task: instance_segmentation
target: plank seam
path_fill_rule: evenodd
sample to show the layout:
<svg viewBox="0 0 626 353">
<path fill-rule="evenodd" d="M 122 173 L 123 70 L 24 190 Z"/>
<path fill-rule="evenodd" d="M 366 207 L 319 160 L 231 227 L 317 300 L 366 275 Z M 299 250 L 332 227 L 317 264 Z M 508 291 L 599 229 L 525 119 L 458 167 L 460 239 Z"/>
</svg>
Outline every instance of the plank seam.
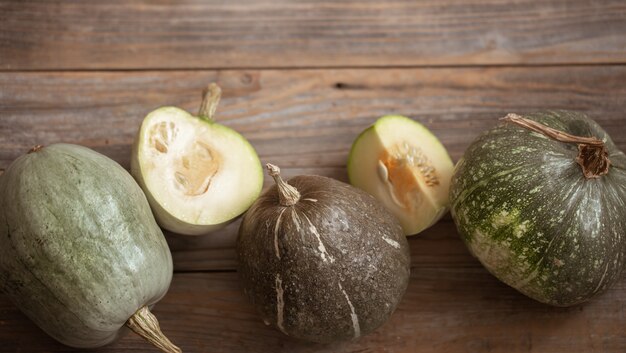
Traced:
<svg viewBox="0 0 626 353">
<path fill-rule="evenodd" d="M 508 64 L 462 64 L 440 65 L 361 65 L 345 66 L 341 65 L 335 66 L 278 66 L 274 67 L 270 66 L 248 67 L 187 67 L 173 68 L 169 67 L 157 68 L 91 68 L 71 69 L 63 68 L 57 69 L 53 68 L 37 69 L 12 69 L 0 68 L 0 73 L 82 73 L 117 72 L 185 72 L 208 71 L 296 71 L 319 70 L 383 70 L 406 69 L 476 69 L 499 68 L 540 68 L 563 67 L 583 67 L 626 66 L 626 61 L 620 61 L 616 62 L 565 63 L 540 63 Z"/>
</svg>

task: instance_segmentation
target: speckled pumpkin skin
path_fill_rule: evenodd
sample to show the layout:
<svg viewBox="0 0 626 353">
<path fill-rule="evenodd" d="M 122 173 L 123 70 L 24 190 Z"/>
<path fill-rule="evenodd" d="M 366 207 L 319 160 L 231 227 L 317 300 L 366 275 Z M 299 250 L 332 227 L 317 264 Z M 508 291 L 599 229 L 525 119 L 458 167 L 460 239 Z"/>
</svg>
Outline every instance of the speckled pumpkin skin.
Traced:
<svg viewBox="0 0 626 353">
<path fill-rule="evenodd" d="M 155 222 L 144 194 L 128 173 L 114 161 L 90 149 L 76 145 L 56 144 L 18 158 L 0 178 L 0 285 L 3 291 L 26 315 L 51 336 L 67 345 L 82 348 L 100 347 L 116 339 L 128 318 L 144 305 L 152 306 L 167 292 L 172 276 L 172 260 L 165 238 Z"/>
<path fill-rule="evenodd" d="M 558 306 L 568 306 L 583 302 L 604 291 L 619 279 L 625 264 L 626 250 L 626 156 L 618 150 L 605 131 L 583 114 L 564 111 L 554 111 L 523 116 L 548 126 L 578 136 L 595 136 L 605 142 L 612 165 L 608 174 L 596 179 L 586 179 L 575 159 L 578 153 L 577 145 L 559 142 L 510 123 L 502 123 L 483 134 L 472 143 L 456 167 L 451 186 L 452 215 L 462 238 L 470 250 L 493 275 L 528 296 L 541 302 Z"/>
<path fill-rule="evenodd" d="M 241 225 L 237 245 L 239 271 L 246 294 L 259 311 L 265 322 L 271 323 L 284 333 L 294 338 L 317 342 L 330 342 L 355 338 L 373 331 L 388 319 L 401 299 L 407 287 L 410 271 L 410 258 L 408 244 L 398 221 L 371 196 L 347 184 L 322 176 L 298 176 L 287 181 L 300 192 L 301 198 L 294 206 L 286 207 L 280 205 L 276 186 L 272 186 L 253 205 L 246 214 Z"/>
</svg>

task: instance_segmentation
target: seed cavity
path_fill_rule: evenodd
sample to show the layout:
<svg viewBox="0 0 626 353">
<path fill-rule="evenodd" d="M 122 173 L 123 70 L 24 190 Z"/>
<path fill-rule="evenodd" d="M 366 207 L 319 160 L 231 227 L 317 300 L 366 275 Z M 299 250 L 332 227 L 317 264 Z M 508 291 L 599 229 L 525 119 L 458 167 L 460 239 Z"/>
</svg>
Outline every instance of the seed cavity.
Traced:
<svg viewBox="0 0 626 353">
<path fill-rule="evenodd" d="M 149 134 L 151 141 L 151 143 L 158 152 L 163 153 L 167 153 L 169 149 L 169 146 L 176 136 L 178 132 L 177 128 L 173 122 L 160 122 L 160 123 L 153 125 L 150 130 Z"/>
<path fill-rule="evenodd" d="M 177 182 L 185 188 L 188 187 L 188 183 L 187 179 L 183 174 L 179 172 L 175 172 L 175 177 Z"/>
<path fill-rule="evenodd" d="M 221 157 L 204 141 L 199 140 L 194 142 L 188 153 L 180 158 L 176 161 L 176 170 L 174 174 L 177 186 L 186 196 L 198 196 L 207 192 L 210 187 L 213 178 L 219 170 L 221 163 Z"/>
<path fill-rule="evenodd" d="M 170 154 L 172 159 L 167 163 L 173 163 L 173 182 L 176 190 L 188 196 L 198 196 L 206 193 L 210 187 L 212 180 L 219 170 L 222 162 L 222 158 L 208 142 L 203 140 L 188 141 L 175 141 L 179 134 L 179 130 L 174 122 L 162 121 L 151 126 L 149 132 L 150 140 L 150 145 L 160 154 Z"/>
<path fill-rule="evenodd" d="M 404 141 L 381 153 L 379 158 L 378 173 L 380 178 L 388 184 L 393 201 L 401 207 L 406 208 L 412 208 L 419 203 L 420 190 L 420 186 L 415 177 L 416 171 L 425 187 L 435 187 L 440 184 L 437 172 L 432 163 L 420 148 L 412 145 Z"/>
</svg>

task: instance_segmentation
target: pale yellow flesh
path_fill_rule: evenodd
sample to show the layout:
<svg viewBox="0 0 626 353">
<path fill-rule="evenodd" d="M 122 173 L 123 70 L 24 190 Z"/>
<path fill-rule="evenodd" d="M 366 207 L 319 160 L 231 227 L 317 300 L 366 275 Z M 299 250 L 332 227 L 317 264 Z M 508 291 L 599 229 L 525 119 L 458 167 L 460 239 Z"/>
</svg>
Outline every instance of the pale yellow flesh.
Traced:
<svg viewBox="0 0 626 353">
<path fill-rule="evenodd" d="M 371 194 L 380 201 L 399 219 L 406 235 L 417 234 L 433 224 L 445 214 L 449 205 L 448 192 L 453 169 L 453 164 L 444 147 L 435 136 L 422 125 L 410 119 L 399 116 L 384 116 L 359 136 L 353 145 L 348 166 L 348 172 L 351 183 Z"/>
<path fill-rule="evenodd" d="M 187 234 L 201 234 L 215 229 L 215 227 L 226 223 L 245 211 L 258 196 L 262 188 L 263 176 L 261 164 L 256 153 L 250 144 L 239 134 L 233 130 L 224 126 L 199 119 L 178 108 L 166 107 L 154 111 L 145 118 L 141 128 L 135 149 L 131 168 L 147 195 L 159 224 L 172 231 Z"/>
</svg>

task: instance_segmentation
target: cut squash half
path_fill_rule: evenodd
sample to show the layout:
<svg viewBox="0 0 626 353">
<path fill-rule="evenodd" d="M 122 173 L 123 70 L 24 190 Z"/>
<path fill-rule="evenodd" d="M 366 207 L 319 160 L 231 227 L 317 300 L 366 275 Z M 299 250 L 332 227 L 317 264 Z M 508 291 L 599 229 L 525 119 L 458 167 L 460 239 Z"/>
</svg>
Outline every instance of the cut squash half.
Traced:
<svg viewBox="0 0 626 353">
<path fill-rule="evenodd" d="M 348 163 L 348 174 L 351 184 L 364 190 L 372 195 L 385 205 L 400 221 L 406 235 L 416 234 L 432 225 L 445 214 L 449 206 L 448 190 L 454 166 L 444 146 L 426 127 L 404 116 L 390 115 L 381 118 L 359 135 L 352 146 Z"/>
<path fill-rule="evenodd" d="M 219 88 L 212 84 L 207 91 L 199 115 L 194 116 L 183 110 L 175 107 L 162 107 L 148 114 L 144 119 L 134 146 L 131 162 L 131 172 L 146 194 L 159 225 L 173 232 L 190 235 L 200 235 L 221 228 L 249 208 L 259 195 L 263 184 L 263 171 L 256 151 L 244 137 L 234 130 L 213 121 L 213 116 L 220 94 Z"/>
</svg>

